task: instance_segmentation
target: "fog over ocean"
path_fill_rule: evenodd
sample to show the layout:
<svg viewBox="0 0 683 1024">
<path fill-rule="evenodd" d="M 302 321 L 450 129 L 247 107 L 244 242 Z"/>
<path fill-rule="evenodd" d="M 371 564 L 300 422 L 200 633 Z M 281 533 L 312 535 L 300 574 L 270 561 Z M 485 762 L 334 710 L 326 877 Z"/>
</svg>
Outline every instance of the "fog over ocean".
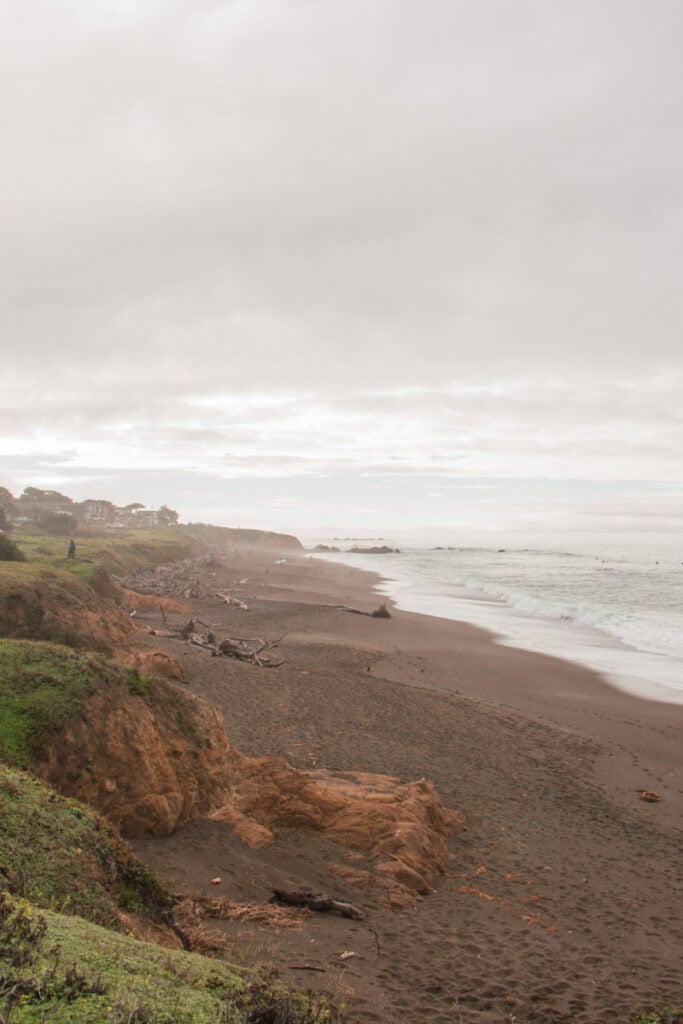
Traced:
<svg viewBox="0 0 683 1024">
<path fill-rule="evenodd" d="M 399 608 L 468 622 L 495 632 L 497 642 L 566 658 L 600 672 L 614 685 L 638 696 L 683 704 L 683 542 L 678 535 L 631 534 L 608 538 L 585 534 L 510 534 L 427 537 L 416 531 L 409 534 L 347 540 L 345 535 L 304 540 L 308 547 L 318 542 L 339 546 L 343 552 L 320 556 L 381 573 L 384 580 L 377 590 L 395 600 Z M 379 555 L 345 553 L 352 544 L 369 547 L 380 542 L 400 549 L 400 553 Z"/>
</svg>

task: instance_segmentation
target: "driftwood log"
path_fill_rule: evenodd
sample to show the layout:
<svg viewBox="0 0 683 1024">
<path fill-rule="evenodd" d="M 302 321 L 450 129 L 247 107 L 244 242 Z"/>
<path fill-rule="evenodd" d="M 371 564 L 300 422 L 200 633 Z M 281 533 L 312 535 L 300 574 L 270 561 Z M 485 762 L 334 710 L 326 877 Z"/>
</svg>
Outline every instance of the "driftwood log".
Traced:
<svg viewBox="0 0 683 1024">
<path fill-rule="evenodd" d="M 336 610 L 340 610 L 348 613 L 375 618 L 392 618 L 391 614 L 385 602 L 376 609 L 370 612 L 350 606 L 340 604 L 328 605 L 320 605 L 323 607 Z"/>
<path fill-rule="evenodd" d="M 238 608 L 241 610 L 248 611 L 249 607 L 246 603 L 235 597 L 221 593 L 216 591 L 214 597 L 221 599 L 227 604 Z"/>
<path fill-rule="evenodd" d="M 343 916 L 358 920 L 362 920 L 365 916 L 363 912 L 348 902 L 340 901 L 326 895 L 303 891 L 288 891 L 273 889 L 273 896 L 269 902 L 274 903 L 280 903 L 293 906 L 302 906 L 316 912 L 323 912 L 336 911 Z"/>
</svg>

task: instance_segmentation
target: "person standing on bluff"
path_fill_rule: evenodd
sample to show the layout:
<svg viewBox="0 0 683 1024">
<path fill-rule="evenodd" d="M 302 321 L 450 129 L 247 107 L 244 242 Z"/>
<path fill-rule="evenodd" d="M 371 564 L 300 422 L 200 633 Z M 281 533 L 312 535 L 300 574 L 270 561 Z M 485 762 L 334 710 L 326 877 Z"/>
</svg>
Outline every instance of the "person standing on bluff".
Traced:
<svg viewBox="0 0 683 1024">
<path fill-rule="evenodd" d="M 76 550 L 76 546 L 74 541 L 72 537 L 69 542 L 68 551 L 68 559 L 75 559 Z"/>
</svg>

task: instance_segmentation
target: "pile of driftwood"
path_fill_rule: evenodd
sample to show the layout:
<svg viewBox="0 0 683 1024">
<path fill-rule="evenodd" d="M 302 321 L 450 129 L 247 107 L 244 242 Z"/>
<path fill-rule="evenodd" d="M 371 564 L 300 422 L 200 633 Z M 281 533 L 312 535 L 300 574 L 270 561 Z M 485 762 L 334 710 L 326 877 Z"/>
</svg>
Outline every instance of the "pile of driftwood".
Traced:
<svg viewBox="0 0 683 1024">
<path fill-rule="evenodd" d="M 194 559 L 189 559 L 138 570 L 130 576 L 113 578 L 122 587 L 142 593 L 175 598 L 190 598 L 219 597 L 225 599 L 224 595 L 218 594 L 207 585 L 207 576 L 215 575 L 216 571 L 226 567 L 224 562 L 215 555 L 207 554 Z"/>
<path fill-rule="evenodd" d="M 181 639 L 187 642 L 192 646 L 205 651 L 214 657 L 223 656 L 231 657 L 263 667 L 275 668 L 283 664 L 283 660 L 276 661 L 264 653 L 277 647 L 286 634 L 274 640 L 267 641 L 260 638 L 227 637 L 219 640 L 211 630 L 205 633 L 198 632 L 194 620 L 190 619 L 184 626 L 173 629 L 151 630 L 151 635 Z"/>
</svg>

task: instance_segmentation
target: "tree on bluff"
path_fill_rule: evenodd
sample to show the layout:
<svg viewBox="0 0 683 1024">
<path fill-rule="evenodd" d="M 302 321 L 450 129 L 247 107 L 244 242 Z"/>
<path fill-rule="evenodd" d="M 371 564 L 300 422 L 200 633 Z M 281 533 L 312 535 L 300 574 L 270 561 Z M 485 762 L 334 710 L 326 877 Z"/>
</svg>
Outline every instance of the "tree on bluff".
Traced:
<svg viewBox="0 0 683 1024">
<path fill-rule="evenodd" d="M 8 516 L 16 515 L 18 511 L 16 503 L 16 500 L 11 492 L 5 486 L 0 486 L 0 507 L 1 505 Z"/>
<path fill-rule="evenodd" d="M 74 503 L 71 498 L 57 491 L 51 490 L 45 490 L 32 486 L 26 487 L 19 499 L 20 504 L 36 505 L 70 505 Z"/>
<path fill-rule="evenodd" d="M 177 524 L 179 517 L 179 513 L 165 505 L 162 505 L 157 512 L 158 519 L 161 525 L 168 526 Z"/>
</svg>

